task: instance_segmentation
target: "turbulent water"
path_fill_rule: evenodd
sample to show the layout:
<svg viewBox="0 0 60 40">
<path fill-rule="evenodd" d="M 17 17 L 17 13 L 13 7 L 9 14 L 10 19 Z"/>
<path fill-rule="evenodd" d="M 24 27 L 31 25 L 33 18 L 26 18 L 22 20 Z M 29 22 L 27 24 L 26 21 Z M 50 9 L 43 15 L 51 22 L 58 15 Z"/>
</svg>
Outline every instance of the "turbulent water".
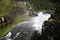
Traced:
<svg viewBox="0 0 60 40">
<path fill-rule="evenodd" d="M 44 21 L 48 21 L 48 19 L 49 19 L 51 15 L 47 13 L 44 14 L 44 12 L 38 12 L 38 16 L 37 16 L 32 19 L 34 23 L 34 25 L 33 25 L 35 28 L 35 30 L 39 30 L 40 34 L 42 30 L 42 26 L 44 22 Z"/>
<path fill-rule="evenodd" d="M 22 29 L 24 32 L 21 34 L 26 33 L 30 31 L 31 32 L 33 28 L 33 30 L 39 30 L 40 33 L 40 35 L 42 30 L 42 25 L 43 25 L 44 21 L 48 21 L 49 18 L 50 18 L 51 15 L 47 13 L 44 14 L 44 12 L 38 12 L 38 16 L 35 16 L 35 17 L 31 18 L 31 20 L 30 20 L 31 22 L 28 21 L 24 23 L 24 22 L 22 24 L 19 25 L 19 27 L 16 26 L 16 28 L 12 29 L 12 31 L 11 31 L 5 37 L 6 40 L 13 40 L 13 39 L 16 39 L 16 37 L 19 38 L 19 35 L 21 31 L 19 33 L 19 30 L 21 30 L 21 27 L 22 27 Z M 13 35 L 17 35 L 14 38 Z M 10 38 L 12 35 L 13 39 Z M 16 31 L 17 33 L 15 33 Z M 27 31 L 27 30 L 29 30 Z M 28 36 L 30 36 L 28 35 Z M 32 24 L 33 23 L 33 24 Z M 20 29 L 19 29 L 20 28 Z M 25 30 L 26 30 L 26 31 Z M 25 34 L 26 35 L 26 34 Z M 24 36 L 24 35 L 23 35 Z M 20 40 L 20 39 L 19 40 Z"/>
</svg>

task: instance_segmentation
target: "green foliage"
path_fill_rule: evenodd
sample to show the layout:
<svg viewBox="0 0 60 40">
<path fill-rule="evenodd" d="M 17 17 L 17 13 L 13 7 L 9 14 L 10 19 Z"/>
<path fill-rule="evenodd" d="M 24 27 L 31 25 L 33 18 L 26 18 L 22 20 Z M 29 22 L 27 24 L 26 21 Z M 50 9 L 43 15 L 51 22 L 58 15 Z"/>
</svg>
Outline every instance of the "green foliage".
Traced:
<svg viewBox="0 0 60 40">
<path fill-rule="evenodd" d="M 25 20 L 24 19 L 28 17 L 26 14 L 24 14 L 20 16 L 15 18 L 14 22 L 12 22 L 12 23 L 7 25 L 7 27 L 1 30 L 0 31 L 0 37 L 6 36 L 4 35 L 6 34 L 14 27 L 16 27 L 14 26 L 21 22 Z"/>
<path fill-rule="evenodd" d="M 0 16 L 7 15 L 8 15 L 8 14 L 10 10 L 10 8 L 12 4 L 11 5 L 11 0 L 1 0 L 0 3 L 1 1 L 0 6 Z"/>
<path fill-rule="evenodd" d="M 55 3 L 55 9 L 56 7 L 55 12 L 55 17 L 58 19 L 60 19 L 60 0 L 49 0 L 52 4 L 53 2 L 53 6 Z"/>
<path fill-rule="evenodd" d="M 50 0 L 27 0 L 35 10 L 51 10 L 55 9 L 54 5 L 52 5 L 54 4 L 48 1 Z"/>
</svg>

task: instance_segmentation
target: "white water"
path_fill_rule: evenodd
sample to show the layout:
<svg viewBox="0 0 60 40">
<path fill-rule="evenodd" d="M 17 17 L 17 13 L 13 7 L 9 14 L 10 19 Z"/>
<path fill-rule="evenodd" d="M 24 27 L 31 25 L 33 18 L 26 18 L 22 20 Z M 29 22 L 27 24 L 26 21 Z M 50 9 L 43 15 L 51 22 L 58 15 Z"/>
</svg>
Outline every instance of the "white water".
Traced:
<svg viewBox="0 0 60 40">
<path fill-rule="evenodd" d="M 10 32 L 5 36 L 6 40 L 10 40 L 12 39 L 8 37 L 11 37 L 12 33 Z"/>
<path fill-rule="evenodd" d="M 12 35 L 10 31 L 5 37 L 7 38 L 12 37 L 10 36 Z"/>
<path fill-rule="evenodd" d="M 51 15 L 47 13 L 45 14 L 42 12 L 38 12 L 38 16 L 32 18 L 32 20 L 34 24 L 33 26 L 36 28 L 33 30 L 39 30 L 39 31 L 41 35 L 42 28 L 42 24 L 43 26 L 44 21 L 48 21 L 48 19 L 49 19 Z"/>
<path fill-rule="evenodd" d="M 51 15 L 47 13 L 45 14 L 42 12 L 38 12 L 38 16 L 36 16 L 32 18 L 32 22 L 35 24 L 31 26 L 34 26 L 34 30 L 39 30 L 39 31 L 41 35 L 42 28 L 42 24 L 43 26 L 44 21 L 48 21 L 48 19 L 49 19 Z M 12 39 L 8 37 L 11 37 L 12 35 L 12 33 L 10 32 L 5 36 L 7 39 L 8 40 L 12 40 L 18 36 L 20 33 L 19 32 L 15 35 L 17 36 Z M 17 25 L 19 25 L 23 24 L 30 21 L 25 21 L 27 22 L 23 22 Z"/>
</svg>

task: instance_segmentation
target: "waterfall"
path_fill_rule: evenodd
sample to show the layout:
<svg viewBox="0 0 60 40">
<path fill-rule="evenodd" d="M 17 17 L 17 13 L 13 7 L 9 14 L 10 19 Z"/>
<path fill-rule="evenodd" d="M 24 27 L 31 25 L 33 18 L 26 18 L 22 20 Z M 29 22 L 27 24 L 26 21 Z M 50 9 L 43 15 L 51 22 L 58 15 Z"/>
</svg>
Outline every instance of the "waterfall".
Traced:
<svg viewBox="0 0 60 40">
<path fill-rule="evenodd" d="M 35 25 L 33 25 L 35 29 L 33 30 L 38 30 L 40 33 L 41 35 L 42 28 L 42 24 L 43 26 L 44 21 L 48 21 L 48 19 L 49 19 L 51 15 L 47 13 L 44 14 L 44 12 L 38 12 L 38 16 L 32 18 L 32 20 L 34 24 Z"/>
<path fill-rule="evenodd" d="M 36 13 L 39 15 L 31 18 L 33 19 L 29 20 L 31 21 L 26 21 L 19 24 L 17 25 L 21 25 L 24 24 L 25 25 L 26 23 L 30 23 L 30 22 L 34 24 L 32 24 L 33 30 L 38 30 L 41 35 L 42 28 L 42 24 L 43 26 L 44 21 L 48 21 L 48 19 L 49 19 L 51 15 L 47 13 L 41 12 Z M 13 39 L 9 38 L 13 35 L 12 34 L 10 31 L 5 37 L 6 37 L 6 40 L 13 40 L 17 37 L 19 37 L 17 36 L 21 33 L 19 31 Z M 29 25 L 28 27 L 30 27 Z M 29 29 L 28 28 L 28 30 L 29 30 Z"/>
</svg>

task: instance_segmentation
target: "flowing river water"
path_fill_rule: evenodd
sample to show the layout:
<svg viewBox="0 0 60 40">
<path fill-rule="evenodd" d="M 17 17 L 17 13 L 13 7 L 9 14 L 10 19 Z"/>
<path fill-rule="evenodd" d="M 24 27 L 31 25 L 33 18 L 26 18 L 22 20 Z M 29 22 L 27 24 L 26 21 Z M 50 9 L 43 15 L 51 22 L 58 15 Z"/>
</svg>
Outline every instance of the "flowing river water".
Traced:
<svg viewBox="0 0 60 40">
<path fill-rule="evenodd" d="M 30 40 L 30 36 L 31 37 L 33 32 L 35 31 L 33 30 L 38 30 L 41 35 L 42 28 L 42 24 L 43 26 L 44 21 L 48 21 L 49 17 L 50 19 L 51 14 L 45 13 L 44 15 L 44 12 L 38 12 L 38 16 L 33 17 L 28 21 L 23 22 L 17 25 L 13 28 L 12 28 L 8 34 L 2 39 L 0 40 Z"/>
</svg>

